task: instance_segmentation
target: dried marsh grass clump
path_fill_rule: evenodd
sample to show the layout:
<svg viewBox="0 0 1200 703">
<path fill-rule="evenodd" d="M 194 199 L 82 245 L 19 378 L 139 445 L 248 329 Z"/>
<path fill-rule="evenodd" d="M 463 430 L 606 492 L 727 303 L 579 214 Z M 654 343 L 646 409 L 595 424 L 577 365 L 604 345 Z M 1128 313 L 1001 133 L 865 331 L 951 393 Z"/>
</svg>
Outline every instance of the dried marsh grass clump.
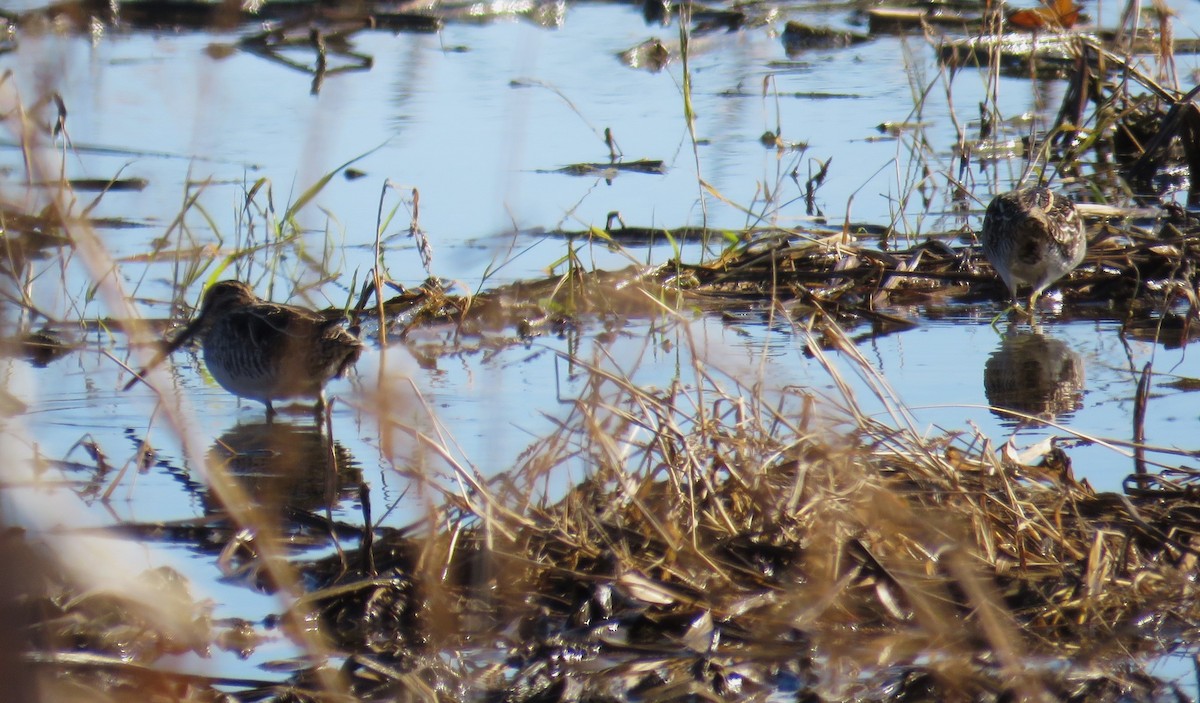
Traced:
<svg viewBox="0 0 1200 703">
<path fill-rule="evenodd" d="M 1183 646 L 1199 615 L 1193 548 L 1178 533 L 1198 526 L 1154 495 L 1144 502 L 1098 493 L 1073 478 L 1061 451 L 1051 451 L 1040 467 L 1004 464 L 980 443 L 970 446 L 946 439 L 932 442 L 855 416 L 817 420 L 807 395 L 787 392 L 774 399 L 741 386 L 653 392 L 605 375 L 554 437 L 547 438 L 527 461 L 523 477 L 532 487 L 560 469 L 582 467 L 588 475 L 554 505 L 524 504 L 517 523 L 479 525 L 491 574 L 483 589 L 495 627 L 517 628 L 509 663 L 518 673 L 493 688 L 494 700 L 673 700 L 695 696 L 755 701 L 792 687 L 817 701 L 861 697 L 880 700 L 938 699 L 1049 698 L 1078 696 L 1151 701 L 1171 689 L 1141 672 L 1143 658 Z"/>
<path fill-rule="evenodd" d="M 693 265 L 677 259 L 654 266 L 636 265 L 613 271 L 578 271 L 514 283 L 468 295 L 454 294 L 432 281 L 386 299 L 380 305 L 391 337 L 405 339 L 415 330 L 454 327 L 456 345 L 465 337 L 487 340 L 493 346 L 526 342 L 536 336 L 581 332 L 597 321 L 611 330 L 631 320 L 690 313 L 732 314 L 765 321 L 776 319 L 824 330 L 832 321 L 840 329 L 855 331 L 858 341 L 913 328 L 922 317 L 935 317 L 988 299 L 1003 300 L 1007 290 L 977 246 L 931 240 L 909 248 L 881 251 L 868 242 L 813 241 L 782 230 L 746 231 L 747 242 L 731 247 L 717 260 Z M 1116 319 L 1131 336 L 1177 346 L 1197 336 L 1180 312 L 1200 307 L 1193 290 L 1200 282 L 1200 270 L 1190 263 L 1200 255 L 1200 221 L 1167 218 L 1150 228 L 1123 221 L 1132 211 L 1080 205 L 1088 212 L 1109 212 L 1114 221 L 1095 224 L 1083 263 L 1055 284 L 1065 303 L 1059 317 Z"/>
</svg>

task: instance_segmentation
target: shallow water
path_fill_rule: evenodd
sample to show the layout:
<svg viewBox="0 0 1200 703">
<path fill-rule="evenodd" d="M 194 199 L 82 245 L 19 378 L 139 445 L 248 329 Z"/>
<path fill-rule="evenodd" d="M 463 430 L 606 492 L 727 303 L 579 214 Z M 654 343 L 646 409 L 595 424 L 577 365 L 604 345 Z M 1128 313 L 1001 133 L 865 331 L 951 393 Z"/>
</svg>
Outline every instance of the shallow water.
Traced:
<svg viewBox="0 0 1200 703">
<path fill-rule="evenodd" d="M 336 177 L 302 215 L 311 246 L 328 238 L 336 248 L 332 264 L 347 278 L 370 267 L 380 186 L 389 179 L 405 197 L 413 187 L 421 192 L 420 223 L 434 244 L 436 273 L 474 285 L 489 268 L 492 282 L 528 278 L 565 253 L 562 241 L 539 236 L 544 229 L 601 227 L 617 211 L 627 225 L 673 227 L 707 221 L 715 227 L 741 227 L 758 222 L 796 227 L 821 214 L 838 227 L 848 215 L 854 222 L 891 223 L 912 236 L 979 222 L 939 214 L 950 206 L 944 183 L 930 182 L 931 209 L 912 201 L 899 206 L 920 166 L 910 133 L 891 139 L 876 128 L 884 122 L 920 122 L 931 149 L 922 156 L 932 168 L 953 171 L 949 92 L 964 125 L 975 119 L 985 85 L 976 70 L 943 77 L 928 45 L 914 38 L 887 37 L 845 50 L 814 51 L 791 61 L 766 29 L 700 37 L 693 58 L 698 146 L 693 150 L 683 121 L 678 60 L 659 74 L 625 68 L 616 54 L 655 35 L 671 41 L 675 27 L 646 27 L 629 6 L 570 6 L 560 27 L 550 30 L 519 19 L 480 25 L 449 24 L 440 35 L 360 33 L 354 47 L 375 59 L 373 70 L 330 77 L 313 97 L 309 77 L 242 51 L 214 60 L 205 50 L 237 38 L 196 33 L 108 36 L 94 44 L 86 38 L 53 36 L 22 43 L 0 66 L 15 68 L 24 96 L 60 91 L 69 110 L 68 130 L 75 147 L 117 150 L 111 154 L 84 151 L 66 165 L 71 176 L 146 178 L 151 185 L 141 193 L 110 193 L 95 212 L 146 224 L 145 229 L 116 231 L 105 238 L 115 257 L 141 254 L 182 209 L 185 182 L 209 182 L 201 199 L 217 231 L 194 212 L 186 220 L 199 242 L 247 236 L 252 222 L 237 214 L 249 183 L 268 177 L 279 212 L 320 177 L 351 159 L 368 176 L 351 181 Z M 602 130 L 610 127 L 627 159 L 661 159 L 666 175 L 622 174 L 612 182 L 547 172 L 573 163 L 607 161 Z M 1061 83 L 1003 78 L 999 87 L 1001 102 L 1012 116 L 1058 105 Z M 400 235 L 409 223 L 403 212 L 387 231 L 385 263 L 396 280 L 414 282 L 424 278 L 410 240 Z M 1020 161 L 975 176 L 981 200 L 1020 173 Z M 815 197 L 818 212 L 807 213 L 802 198 L 804 181 L 831 157 L 829 175 Z M 764 149 L 758 137 L 778 125 L 785 140 L 809 144 L 805 151 Z M 755 215 L 711 197 L 700 208 L 696 156 L 700 175 L 715 191 Z M 165 296 L 157 279 L 175 277 L 152 266 L 144 295 Z M 922 113 L 912 113 L 913 94 L 929 88 Z M 122 269 L 129 280 L 143 280 L 133 262 Z M 758 200 L 764 187 L 776 196 L 769 207 Z M 763 81 L 780 95 L 763 97 Z"/>
<path fill-rule="evenodd" d="M 54 35 L 22 40 L 17 51 L 0 57 L 0 70 L 12 70 L 26 103 L 58 90 L 69 110 L 69 176 L 147 178 L 145 191 L 107 193 L 94 213 L 139 225 L 99 230 L 128 290 L 136 290 L 147 316 L 164 317 L 186 256 L 143 261 L 154 240 L 170 234 L 172 250 L 211 247 L 200 262 L 270 238 L 265 197 L 244 211 L 246 192 L 260 178 L 270 179 L 276 218 L 317 179 L 351 159 L 367 176 L 350 181 L 337 175 L 298 218 L 307 231 L 298 241 L 264 249 L 221 275 L 254 280 L 280 300 L 323 267 L 336 275 L 310 302 L 342 305 L 372 265 L 381 187 L 391 180 L 385 207 L 407 200 L 382 236 L 384 264 L 393 278 L 412 286 L 427 277 L 408 231 L 412 188 L 420 191 L 419 222 L 434 247 L 433 272 L 470 290 L 543 275 L 566 253 L 569 243 L 546 232 L 602 227 L 614 211 L 630 226 L 677 227 L 706 221 L 715 227 L 840 225 L 845 220 L 895 226 L 910 238 L 979 225 L 979 211 L 955 215 L 945 180 L 930 181 L 928 202 L 899 203 L 926 161 L 933 172 L 953 171 L 950 94 L 960 122 L 975 120 L 985 86 L 977 70 L 941 77 L 930 46 L 917 38 L 885 37 L 851 48 L 786 56 L 779 38 L 766 29 L 698 37 L 692 59 L 699 143 L 694 150 L 682 116 L 679 61 L 658 73 L 624 67 L 616 55 L 654 36 L 673 41 L 676 27 L 646 26 L 637 7 L 606 5 L 565 5 L 559 26 L 543 28 L 525 19 L 449 24 L 439 35 L 360 33 L 354 48 L 375 58 L 371 71 L 328 76 L 315 96 L 310 77 L 242 51 L 211 59 L 212 46 L 234 42 L 239 34 L 111 32 L 99 39 Z M 629 323 L 605 339 L 540 337 L 528 345 L 469 347 L 453 355 L 422 354 L 449 333 L 435 330 L 367 352 L 354 378 L 333 383 L 335 453 L 345 474 L 333 490 L 313 491 L 317 478 L 288 476 L 275 489 L 353 524 L 361 519 L 353 489 L 361 479 L 369 486 L 376 519 L 399 526 L 421 519 L 427 495 L 406 472 L 419 472 L 363 409 L 380 387 L 415 427 L 438 421 L 460 448 L 460 458 L 488 477 L 511 467 L 521 451 L 566 414 L 583 381 L 558 352 L 616 367 L 642 386 L 694 383 L 693 355 L 720 375 L 771 388 L 799 387 L 845 404 L 826 369 L 807 355 L 808 338 L 788 325 L 704 317 Z M 898 311 L 921 321 L 915 330 L 860 341 L 857 349 L 886 382 L 921 434 L 979 430 L 998 447 L 1013 434 L 1021 447 L 1073 434 L 1129 440 L 1136 375 L 1149 360 L 1156 372 L 1147 421 L 1148 443 L 1190 450 L 1197 419 L 1191 395 L 1164 385 L 1174 377 L 1200 378 L 1194 353 L 1119 338 L 1116 322 L 1043 319 L 1036 357 L 1061 359 L 1048 384 L 1060 426 L 1019 422 L 986 406 L 1033 401 L 995 399 L 1017 346 L 988 325 L 997 307 Z M 20 357 L 2 361 L 7 390 L 28 406 L 10 421 L 9 442 L 25 454 L 79 462 L 79 467 L 50 467 L 5 498 L 27 520 L 61 529 L 165 521 L 204 515 L 207 493 L 145 386 L 121 393 L 127 342 L 121 334 L 80 333 L 82 348 L 39 369 Z M 207 379 L 194 355 L 179 353 L 170 367 L 195 423 L 188 429 L 208 453 L 261 430 L 263 408 L 231 397 Z M 77 257 L 64 250 L 33 264 L 33 300 L 65 321 L 106 316 Z M 147 564 L 172 563 L 215 600 L 218 615 L 259 619 L 269 600 L 217 578 L 213 557 L 179 546 L 122 546 Z M 1133 459 L 1101 444 L 1069 443 L 1075 473 L 1102 490 L 1119 490 Z M 575 163 L 607 160 L 603 129 L 611 128 L 626 159 L 662 159 L 666 175 L 622 174 L 613 181 L 547 172 Z M 1010 116 L 1057 106 L 1063 83 L 1002 78 L 1001 104 Z M 673 250 L 664 244 L 617 253 L 598 245 L 581 249 L 584 265 L 607 268 L 665 260 Z M 181 665 L 261 677 L 257 664 L 291 654 L 290 644 L 275 643 L 243 662 L 229 656 Z M 835 353 L 830 356 L 867 413 L 884 418 L 885 409 L 853 360 Z M 1008 188 L 1024 164 L 1018 159 L 972 175 L 977 197 Z M 3 192 L 16 201 L 34 200 L 22 187 L 20 151 L 0 149 L 0 165 L 11 170 Z M 911 133 L 892 139 L 875 128 L 883 122 L 920 122 L 929 150 L 916 150 Z M 100 498 L 146 438 L 158 452 L 143 471 L 131 466 L 106 501 Z M 801 188 L 818 163 L 832 158 L 828 175 L 808 213 Z M 776 152 L 758 141 L 777 121 L 785 139 L 809 144 L 804 150 Z M 186 233 L 167 229 L 182 209 L 189 184 L 205 183 L 197 206 L 185 213 Z M 306 429 L 290 441 L 327 453 L 304 415 L 284 419 Z M 1178 2 L 1177 36 L 1192 36 L 1198 9 Z M 81 448 L 65 451 L 86 437 L 104 453 L 107 471 Z M 845 14 L 817 12 L 804 21 L 846 25 Z M 701 208 L 697 175 L 734 206 L 710 196 Z M 543 488 L 551 495 L 581 476 L 557 476 Z M 913 94 L 932 85 L 921 114 L 912 114 Z M 1194 69 L 1193 57 L 1180 57 L 1181 76 Z M 271 470 L 250 462 L 245 470 L 271 476 Z M 687 243 L 685 259 L 708 255 Z M 779 97 L 761 92 L 766 77 Z M 184 296 L 195 303 L 199 281 Z"/>
</svg>

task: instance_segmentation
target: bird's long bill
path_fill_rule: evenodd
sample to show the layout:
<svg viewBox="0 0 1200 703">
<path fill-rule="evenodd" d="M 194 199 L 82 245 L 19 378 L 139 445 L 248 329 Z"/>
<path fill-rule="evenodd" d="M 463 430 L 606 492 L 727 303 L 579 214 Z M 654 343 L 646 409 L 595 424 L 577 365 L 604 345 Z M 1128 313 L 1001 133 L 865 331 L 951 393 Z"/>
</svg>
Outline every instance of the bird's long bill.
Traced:
<svg viewBox="0 0 1200 703">
<path fill-rule="evenodd" d="M 123 391 L 127 391 L 139 381 L 144 381 L 145 374 L 155 367 L 180 347 L 196 335 L 200 328 L 198 317 L 186 327 L 155 356 L 147 365 L 137 372 L 134 377 L 123 387 Z"/>
</svg>

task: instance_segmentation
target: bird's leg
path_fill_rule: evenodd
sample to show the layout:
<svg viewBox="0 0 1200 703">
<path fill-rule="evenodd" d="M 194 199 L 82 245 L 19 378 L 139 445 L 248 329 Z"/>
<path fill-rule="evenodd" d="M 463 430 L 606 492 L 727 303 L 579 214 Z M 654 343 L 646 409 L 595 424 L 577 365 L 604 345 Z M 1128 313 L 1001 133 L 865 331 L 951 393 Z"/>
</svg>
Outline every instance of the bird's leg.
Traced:
<svg viewBox="0 0 1200 703">
<path fill-rule="evenodd" d="M 1036 307 L 1037 301 L 1040 296 L 1040 291 L 1036 290 L 1031 291 L 1028 301 L 1027 315 L 1031 322 L 1031 323 L 1036 321 Z"/>
<path fill-rule="evenodd" d="M 332 437 L 332 405 L 326 402 L 323 391 L 318 397 L 318 401 L 314 409 L 315 420 L 318 426 L 318 430 L 327 434 L 327 436 Z"/>
<path fill-rule="evenodd" d="M 1024 312 L 1021 308 L 1017 294 L 1017 290 L 1014 288 L 1010 290 L 1012 296 L 1009 305 L 1000 311 L 991 321 L 991 327 L 998 332 L 1000 331 L 998 325 L 1001 318 L 1011 317 L 1013 313 L 1021 314 Z"/>
<path fill-rule="evenodd" d="M 1000 331 L 998 324 L 1002 318 L 1012 319 L 1014 313 L 1019 314 L 1023 312 L 1020 306 L 1015 302 L 1013 302 L 994 316 L 990 322 L 991 327 L 999 333 Z"/>
</svg>

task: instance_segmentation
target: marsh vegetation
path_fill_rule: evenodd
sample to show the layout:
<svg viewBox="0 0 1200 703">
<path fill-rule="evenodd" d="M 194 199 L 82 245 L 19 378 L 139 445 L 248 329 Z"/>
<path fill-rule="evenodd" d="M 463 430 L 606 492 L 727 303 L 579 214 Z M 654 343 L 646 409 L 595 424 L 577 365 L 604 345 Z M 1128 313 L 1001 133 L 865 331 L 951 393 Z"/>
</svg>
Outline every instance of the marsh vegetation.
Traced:
<svg viewBox="0 0 1200 703">
<path fill-rule="evenodd" d="M 161 3 L 29 6 L 5 13 L 0 112 L 5 127 L 0 315 L 3 331 L 0 673 L 10 700 L 336 701 L 1047 700 L 1175 701 L 1196 699 L 1200 498 L 1191 400 L 1200 370 L 1187 354 L 1200 304 L 1199 113 L 1180 66 L 1193 45 L 1169 7 L 940 5 L 580 4 Z M 342 319 L 366 344 L 355 371 L 329 386 L 330 410 L 269 413 L 222 391 L 191 344 L 124 391 L 194 314 L 206 284 L 240 279 L 266 299 L 316 309 L 319 322 Z M 1035 316 L 988 325 L 1009 297 L 974 236 L 990 195 L 1037 181 L 1069 195 L 1088 224 L 1089 252 Z M 541 71 L 569 82 L 493 70 L 503 58 L 534 63 L 540 47 L 509 41 L 516 32 L 603 56 L 602 71 L 554 60 Z M 946 416 L 906 402 L 892 364 L 938 332 L 924 385 Z M 392 103 L 382 141 L 361 109 L 383 84 Z M 148 106 L 147 97 L 194 121 L 181 132 Z M 1089 427 L 1094 407 L 1119 419 L 1110 433 Z M 872 134 L 821 131 L 851 115 Z M 427 107 L 440 90 L 462 100 L 440 114 Z M 509 188 L 489 200 L 479 172 Z M 1074 349 L 1072 333 L 1096 340 L 1086 355 Z M 409 70 L 378 76 L 400 54 Z M 504 86 L 474 93 L 478 74 Z M 246 93 L 222 103 L 223 81 Z"/>
</svg>

